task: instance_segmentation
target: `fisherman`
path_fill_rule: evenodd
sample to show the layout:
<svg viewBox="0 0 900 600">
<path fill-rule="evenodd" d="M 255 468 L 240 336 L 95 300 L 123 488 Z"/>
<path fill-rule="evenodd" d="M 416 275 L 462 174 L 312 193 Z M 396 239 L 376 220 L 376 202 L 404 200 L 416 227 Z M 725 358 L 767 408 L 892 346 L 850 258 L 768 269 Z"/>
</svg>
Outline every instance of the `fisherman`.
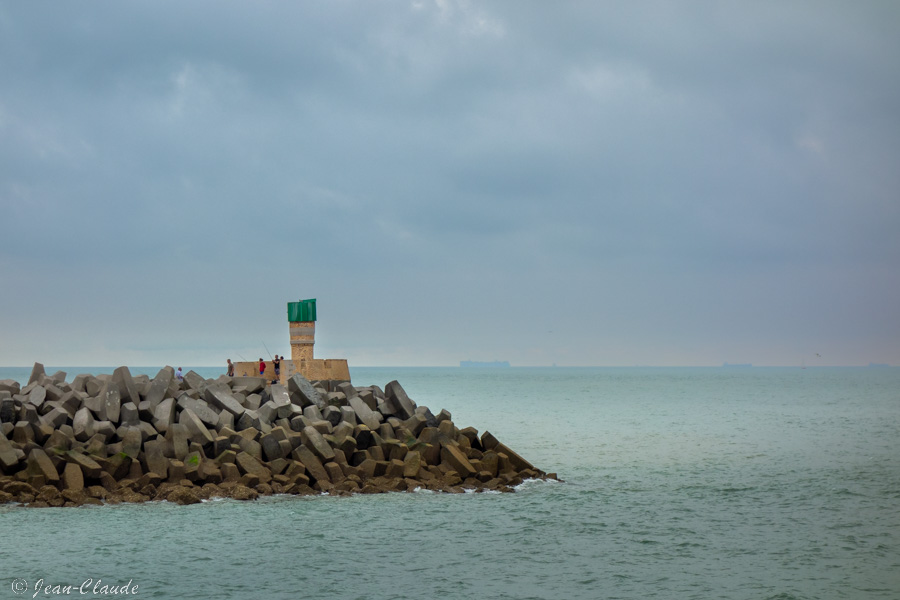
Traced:
<svg viewBox="0 0 900 600">
<path fill-rule="evenodd" d="M 231 360 L 231 358 L 227 359 L 227 376 L 232 377 L 234 377 L 234 365 Z"/>
<path fill-rule="evenodd" d="M 276 353 L 272 362 L 273 362 L 275 377 L 271 383 L 277 383 L 280 379 L 280 366 L 281 362 L 279 357 Z"/>
<path fill-rule="evenodd" d="M 263 377 L 265 372 L 265 363 L 262 357 L 259 360 L 259 373 L 260 377 Z"/>
</svg>

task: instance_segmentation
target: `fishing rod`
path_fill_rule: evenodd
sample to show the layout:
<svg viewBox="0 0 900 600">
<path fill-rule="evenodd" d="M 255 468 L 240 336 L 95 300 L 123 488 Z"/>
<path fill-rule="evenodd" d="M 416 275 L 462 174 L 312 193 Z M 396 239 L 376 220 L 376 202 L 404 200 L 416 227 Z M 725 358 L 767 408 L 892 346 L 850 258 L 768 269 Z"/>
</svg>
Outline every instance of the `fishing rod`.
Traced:
<svg viewBox="0 0 900 600">
<path fill-rule="evenodd" d="M 264 347 L 265 348 L 267 353 L 270 356 L 270 360 L 274 360 L 265 343 L 266 342 L 262 342 Z"/>
</svg>

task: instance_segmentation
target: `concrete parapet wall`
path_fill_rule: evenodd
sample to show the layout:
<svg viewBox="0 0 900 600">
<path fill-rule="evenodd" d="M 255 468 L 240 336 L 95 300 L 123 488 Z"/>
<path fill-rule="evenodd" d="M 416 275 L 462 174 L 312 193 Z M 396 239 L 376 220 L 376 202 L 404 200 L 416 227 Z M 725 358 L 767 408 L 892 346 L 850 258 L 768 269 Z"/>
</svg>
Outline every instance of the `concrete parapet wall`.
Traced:
<svg viewBox="0 0 900 600">
<path fill-rule="evenodd" d="M 296 370 L 309 380 L 323 380 L 350 381 L 349 367 L 346 359 L 314 359 L 301 361 Z"/>
<path fill-rule="evenodd" d="M 350 381 L 349 367 L 346 359 L 315 359 L 296 361 L 285 360 L 281 361 L 280 382 L 285 383 L 294 374 L 299 372 L 309 380 L 317 380 Z M 259 377 L 258 361 L 251 362 L 235 362 L 235 376 L 244 376 Z M 275 380 L 274 368 L 271 361 L 265 361 L 265 369 L 264 376 L 267 381 Z"/>
</svg>

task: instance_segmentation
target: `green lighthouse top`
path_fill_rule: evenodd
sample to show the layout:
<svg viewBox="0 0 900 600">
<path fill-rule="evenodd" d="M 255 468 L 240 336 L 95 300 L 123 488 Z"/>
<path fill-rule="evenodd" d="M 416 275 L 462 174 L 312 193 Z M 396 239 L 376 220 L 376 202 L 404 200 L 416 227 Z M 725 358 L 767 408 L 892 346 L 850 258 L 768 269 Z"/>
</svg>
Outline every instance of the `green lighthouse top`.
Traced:
<svg viewBox="0 0 900 600">
<path fill-rule="evenodd" d="M 295 302 L 290 302 L 287 304 L 288 322 L 311 322 L 316 321 L 316 299 L 308 299 Z"/>
</svg>

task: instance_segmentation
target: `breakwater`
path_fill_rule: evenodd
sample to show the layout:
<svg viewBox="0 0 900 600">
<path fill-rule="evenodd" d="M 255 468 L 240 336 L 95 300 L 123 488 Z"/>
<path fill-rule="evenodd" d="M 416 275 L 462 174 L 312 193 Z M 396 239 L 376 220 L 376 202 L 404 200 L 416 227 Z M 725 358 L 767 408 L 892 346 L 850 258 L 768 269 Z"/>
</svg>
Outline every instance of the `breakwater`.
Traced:
<svg viewBox="0 0 900 600">
<path fill-rule="evenodd" d="M 446 492 L 494 490 L 509 491 L 527 478 L 556 478 L 538 469 L 489 433 L 471 427 L 457 428 L 446 409 L 434 414 L 428 407 L 416 405 L 397 381 L 379 386 L 353 387 L 349 382 L 310 382 L 298 373 L 281 386 L 257 377 L 226 377 L 206 379 L 191 370 L 179 380 L 171 366 L 161 369 L 155 377 L 132 375 L 126 366 L 109 375 L 78 375 L 69 382 L 62 371 L 49 376 L 37 362 L 25 387 L 13 380 L 0 380 L 0 502 L 17 502 L 33 506 L 56 506 L 161 500 L 190 505 L 215 496 L 247 500 L 270 494 L 327 494 L 379 493 L 423 488 Z"/>
</svg>

